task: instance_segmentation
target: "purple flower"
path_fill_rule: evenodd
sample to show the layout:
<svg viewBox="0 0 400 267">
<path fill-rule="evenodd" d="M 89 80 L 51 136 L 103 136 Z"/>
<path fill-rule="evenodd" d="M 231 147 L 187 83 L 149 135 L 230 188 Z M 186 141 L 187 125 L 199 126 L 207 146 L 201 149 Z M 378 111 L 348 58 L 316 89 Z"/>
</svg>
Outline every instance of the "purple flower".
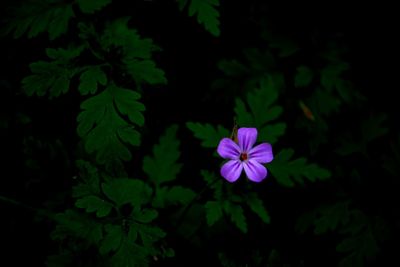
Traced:
<svg viewBox="0 0 400 267">
<path fill-rule="evenodd" d="M 222 158 L 229 159 L 221 168 L 221 174 L 228 182 L 234 182 L 241 176 L 243 168 L 249 180 L 256 182 L 260 182 L 267 177 L 267 170 L 261 163 L 270 163 L 273 159 L 273 154 L 271 145 L 267 143 L 263 143 L 253 147 L 256 141 L 258 132 L 256 128 L 240 128 L 237 133 L 238 144 L 229 138 L 223 138 L 218 145 L 217 152 Z"/>
</svg>

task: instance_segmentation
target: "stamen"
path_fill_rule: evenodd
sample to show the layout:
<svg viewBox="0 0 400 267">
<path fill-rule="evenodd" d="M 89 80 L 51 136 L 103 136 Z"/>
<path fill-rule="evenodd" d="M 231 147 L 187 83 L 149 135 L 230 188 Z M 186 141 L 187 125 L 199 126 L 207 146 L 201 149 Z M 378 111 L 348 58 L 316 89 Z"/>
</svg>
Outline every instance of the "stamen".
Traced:
<svg viewBox="0 0 400 267">
<path fill-rule="evenodd" d="M 247 160 L 248 156 L 247 157 L 247 153 L 241 153 L 240 158 L 241 161 L 243 161 Z"/>
</svg>

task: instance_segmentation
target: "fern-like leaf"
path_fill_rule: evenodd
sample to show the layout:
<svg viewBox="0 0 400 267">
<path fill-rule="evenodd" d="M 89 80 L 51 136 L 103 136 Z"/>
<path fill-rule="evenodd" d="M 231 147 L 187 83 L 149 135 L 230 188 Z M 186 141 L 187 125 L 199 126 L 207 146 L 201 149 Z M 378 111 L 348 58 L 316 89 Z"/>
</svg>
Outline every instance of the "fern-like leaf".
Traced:
<svg viewBox="0 0 400 267">
<path fill-rule="evenodd" d="M 12 13 L 11 19 L 8 24 L 6 30 L 7 34 L 13 32 L 14 38 L 19 38 L 26 33 L 28 38 L 32 38 L 43 32 L 47 31 L 50 40 L 53 40 L 67 32 L 69 20 L 74 16 L 74 12 L 70 3 L 61 0 L 47 1 L 38 1 L 30 0 L 19 6 Z"/>
<path fill-rule="evenodd" d="M 273 80 L 270 76 L 268 79 L 262 79 L 260 83 L 260 88 L 253 92 L 248 93 L 246 101 L 250 111 L 249 111 L 244 102 L 240 99 L 236 99 L 235 112 L 237 116 L 238 123 L 240 127 L 256 127 L 259 131 L 258 135 L 260 140 L 265 140 L 271 143 L 275 143 L 280 136 L 284 134 L 286 127 L 285 123 L 271 123 L 271 121 L 276 120 L 281 114 L 283 110 L 281 106 L 275 104 L 278 97 L 278 89 L 275 85 Z"/>
<path fill-rule="evenodd" d="M 290 160 L 295 152 L 291 149 L 284 149 L 278 153 L 272 162 L 268 165 L 269 169 L 276 179 L 278 183 L 284 186 L 291 187 L 295 186 L 295 182 L 300 184 L 304 184 L 304 178 L 308 179 L 309 181 L 314 182 L 317 180 L 325 180 L 329 178 L 331 174 L 327 169 L 322 168 L 315 164 L 308 164 L 306 158 L 299 158 L 294 160 Z"/>
<path fill-rule="evenodd" d="M 76 0 L 77 3 L 79 7 L 83 13 L 88 13 L 90 14 L 100 10 L 112 2 L 112 0 L 95 0 L 97 1 L 89 0 Z"/>
<path fill-rule="evenodd" d="M 79 135 L 86 139 L 85 147 L 88 153 L 97 152 L 96 159 L 101 165 L 110 161 L 127 161 L 131 159 L 131 154 L 124 142 L 136 146 L 140 144 L 140 134 L 134 129 L 133 124 L 134 123 L 141 127 L 144 123 L 144 118 L 141 112 L 145 110 L 144 105 L 136 101 L 140 98 L 140 94 L 131 90 L 121 88 L 111 83 L 103 92 L 88 99 L 81 104 L 82 111 L 77 118 L 79 124 L 77 130 Z M 120 114 L 128 116 L 128 121 L 122 118 Z"/>
<path fill-rule="evenodd" d="M 218 144 L 223 137 L 227 137 L 230 134 L 228 130 L 219 125 L 216 127 L 211 126 L 213 125 L 208 124 L 204 124 L 191 122 L 187 122 L 186 126 L 194 133 L 194 136 L 202 141 L 201 145 L 204 147 L 209 148 L 215 148 L 219 145 Z"/>
<path fill-rule="evenodd" d="M 148 175 L 152 182 L 159 186 L 163 183 L 175 180 L 182 166 L 178 161 L 180 155 L 179 146 L 180 142 L 176 137 L 178 126 L 173 124 L 172 126 L 168 127 L 164 135 L 160 139 L 159 144 L 155 145 L 153 149 L 153 157 L 145 156 L 143 162 L 143 168 L 144 172 Z"/>
</svg>

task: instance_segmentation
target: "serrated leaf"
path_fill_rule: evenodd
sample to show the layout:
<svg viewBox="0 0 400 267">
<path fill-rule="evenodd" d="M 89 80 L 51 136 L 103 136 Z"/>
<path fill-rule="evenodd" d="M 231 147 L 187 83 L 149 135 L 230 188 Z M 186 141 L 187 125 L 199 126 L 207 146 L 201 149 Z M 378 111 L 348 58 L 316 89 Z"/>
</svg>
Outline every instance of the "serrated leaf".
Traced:
<svg viewBox="0 0 400 267">
<path fill-rule="evenodd" d="M 143 209 L 143 210 L 135 212 L 134 211 L 133 217 L 135 220 L 141 223 L 149 223 L 151 222 L 158 217 L 158 213 L 157 210 L 153 209 Z"/>
<path fill-rule="evenodd" d="M 201 170 L 201 174 L 206 183 L 207 183 L 208 187 L 212 188 L 214 192 L 214 199 L 219 200 L 221 200 L 222 196 L 222 189 L 223 185 L 221 180 L 213 173 L 206 170 Z"/>
<path fill-rule="evenodd" d="M 110 252 L 110 251 L 114 251 L 118 250 L 121 245 L 123 238 L 123 232 L 121 226 L 117 225 L 106 224 L 105 227 L 106 234 L 103 240 L 99 249 L 100 254 L 106 254 Z"/>
<path fill-rule="evenodd" d="M 96 212 L 97 217 L 104 217 L 108 215 L 111 211 L 112 207 L 113 207 L 112 204 L 96 196 L 90 195 L 92 196 L 86 196 L 76 201 L 75 206 L 79 208 L 82 208 L 86 209 L 86 212 Z"/>
<path fill-rule="evenodd" d="M 279 183 L 284 186 L 291 187 L 295 186 L 295 182 L 300 184 L 304 184 L 304 180 L 305 178 L 314 183 L 317 180 L 324 180 L 328 179 L 331 175 L 330 171 L 320 167 L 315 164 L 309 164 L 305 158 L 299 158 L 291 161 L 291 158 L 295 152 L 291 149 L 284 149 L 276 155 L 274 159 L 268 166 L 269 169 L 277 181 Z"/>
<path fill-rule="evenodd" d="M 222 60 L 218 62 L 218 68 L 226 74 L 226 75 L 235 77 L 240 76 L 249 72 L 248 68 L 236 60 Z"/>
<path fill-rule="evenodd" d="M 279 117 L 283 110 L 282 106 L 274 105 L 278 97 L 278 92 L 273 79 L 270 76 L 269 78 L 260 80 L 260 88 L 247 94 L 246 101 L 250 111 L 247 108 L 245 103 L 240 99 L 236 99 L 235 111 L 238 123 L 240 127 L 256 127 L 259 132 L 259 139 L 264 140 L 272 144 L 277 141 L 278 137 L 284 134 L 286 127 L 286 123 L 279 123 L 271 124 L 271 121 L 275 120 Z"/>
<path fill-rule="evenodd" d="M 166 194 L 165 198 L 167 203 L 184 205 L 189 203 L 189 202 L 195 198 L 196 194 L 192 189 L 183 187 L 181 186 L 172 186 L 166 193 Z"/>
<path fill-rule="evenodd" d="M 215 36 L 219 36 L 220 34 L 219 23 L 220 25 L 219 18 L 219 11 L 214 7 L 219 6 L 219 0 L 191 0 L 188 12 L 189 16 L 197 15 L 197 20 L 199 24 L 203 24 L 206 30 Z"/>
<path fill-rule="evenodd" d="M 124 60 L 128 72 L 137 83 L 141 83 L 145 82 L 152 85 L 155 84 L 166 84 L 167 82 L 164 71 L 156 67 L 155 61 L 149 60 L 138 60 L 132 59 L 134 60 Z"/>
<path fill-rule="evenodd" d="M 369 142 L 388 133 L 389 129 L 386 127 L 382 125 L 382 124 L 386 122 L 387 118 L 387 115 L 383 113 L 372 116 L 371 116 L 362 122 L 361 131 L 363 138 L 364 142 Z"/>
<path fill-rule="evenodd" d="M 119 206 L 129 203 L 134 206 L 139 206 L 149 202 L 152 191 L 152 189 L 142 181 L 134 179 L 120 178 L 122 179 L 115 179 L 108 182 L 102 184 L 102 188 L 105 195 L 111 200 Z"/>
<path fill-rule="evenodd" d="M 69 236 L 74 236 L 86 240 L 90 244 L 98 244 L 103 237 L 102 229 L 102 225 L 96 221 L 90 218 L 85 214 L 79 213 L 73 210 L 68 209 L 63 213 L 56 214 L 55 219 L 58 223 L 58 224 L 54 232 L 52 233 L 51 238 L 54 240 L 63 240 Z"/>
<path fill-rule="evenodd" d="M 99 174 L 98 173 L 96 168 L 88 162 L 87 162 L 83 160 L 77 160 L 76 165 L 79 170 L 79 176 L 82 180 L 82 183 L 79 184 L 73 187 L 72 197 L 77 198 L 89 195 L 98 195 L 100 192 Z"/>
<path fill-rule="evenodd" d="M 50 97 L 57 97 L 62 94 L 64 94 L 69 90 L 70 84 L 70 80 L 77 70 L 64 68 L 52 62 L 38 61 L 30 64 L 30 68 L 33 74 L 24 78 L 22 81 L 22 86 L 25 92 L 29 96 L 35 94 L 39 96 L 43 96 L 47 93 L 49 93 Z"/>
<path fill-rule="evenodd" d="M 83 13 L 88 13 L 90 14 L 100 10 L 112 2 L 112 0 L 95 0 L 97 1 L 89 0 L 76 0 L 77 3 L 79 7 Z"/>
<path fill-rule="evenodd" d="M 141 95 L 131 90 L 120 88 L 114 84 L 110 84 L 103 92 L 88 99 L 81 104 L 82 111 L 77 118 L 78 124 L 78 134 L 85 139 L 85 147 L 88 153 L 97 152 L 96 159 L 101 165 L 109 161 L 127 161 L 131 159 L 131 154 L 127 147 L 122 142 L 130 143 L 132 145 L 140 145 L 140 135 L 133 127 L 133 122 L 139 126 L 143 125 L 144 119 L 141 113 L 145 109 L 143 105 L 136 101 Z M 120 114 L 128 116 L 128 121 L 122 118 Z"/>
<path fill-rule="evenodd" d="M 145 156 L 143 162 L 143 170 L 156 185 L 160 185 L 165 182 L 175 180 L 183 164 L 177 163 L 180 155 L 179 147 L 180 141 L 176 138 L 176 134 L 178 129 L 178 125 L 173 125 L 168 127 L 164 135 L 160 139 L 159 143 L 153 147 L 153 157 Z"/>
<path fill-rule="evenodd" d="M 372 232 L 367 227 L 367 229 L 359 234 L 360 235 L 350 237 L 345 239 L 337 245 L 336 250 L 339 252 L 352 252 L 338 263 L 340 267 L 351 267 L 349 266 L 360 267 L 365 266 L 365 262 L 375 257 L 379 253 L 379 248 Z"/>
<path fill-rule="evenodd" d="M 263 202 L 260 200 L 256 194 L 250 194 L 248 198 L 246 203 L 247 203 L 251 210 L 261 218 L 264 223 L 270 223 L 270 217 L 267 211 L 264 206 Z"/>
<path fill-rule="evenodd" d="M 187 122 L 186 125 L 194 134 L 194 136 L 202 141 L 201 145 L 204 147 L 211 148 L 216 148 L 218 145 L 221 139 L 225 137 L 228 137 L 230 134 L 228 130 L 219 125 L 215 127 L 209 124 L 204 124 L 192 122 Z"/>
<path fill-rule="evenodd" d="M 150 248 L 154 245 L 153 244 L 166 236 L 166 234 L 161 228 L 154 226 L 142 224 L 136 224 L 137 230 L 144 246 Z"/>
<path fill-rule="evenodd" d="M 315 217 L 314 226 L 315 224 L 314 234 L 320 234 L 325 233 L 330 230 L 333 231 L 337 229 L 340 225 L 344 225 L 348 223 L 350 216 L 348 209 L 348 202 L 339 202 L 332 205 L 327 206 L 323 206 L 318 209 L 320 216 Z"/>
<path fill-rule="evenodd" d="M 79 90 L 82 95 L 92 94 L 96 93 L 97 89 L 97 84 L 106 85 L 107 83 L 107 77 L 106 75 L 99 66 L 92 66 L 82 73 L 80 77 L 80 81 Z"/>
<path fill-rule="evenodd" d="M 239 205 L 234 204 L 228 201 L 225 201 L 223 207 L 225 212 L 229 215 L 231 220 L 243 233 L 247 233 L 247 225 L 246 218 L 244 214 L 243 208 Z"/>
<path fill-rule="evenodd" d="M 313 74 L 312 70 L 305 66 L 301 66 L 297 68 L 297 72 L 295 78 L 295 87 L 305 87 L 309 86 L 313 78 Z"/>
<path fill-rule="evenodd" d="M 223 208 L 221 203 L 217 201 L 209 201 L 205 204 L 204 208 L 205 207 L 207 223 L 210 226 L 214 225 L 214 224 L 222 218 L 223 214 Z"/>
<path fill-rule="evenodd" d="M 24 2 L 24 5 L 20 5 L 14 10 L 10 21 L 7 26 L 6 32 L 14 32 L 14 38 L 18 38 L 27 33 L 28 38 L 36 37 L 40 33 L 47 31 L 51 41 L 63 34 L 67 32 L 69 20 L 75 15 L 72 9 L 71 3 L 66 3 L 60 0 L 50 1 L 34 1 L 32 0 Z"/>
<path fill-rule="evenodd" d="M 349 69 L 349 65 L 348 64 L 344 62 L 340 62 L 340 63 L 329 65 L 322 69 L 321 74 L 321 85 L 325 87 L 326 89 L 331 90 L 335 87 L 340 78 L 341 73 L 344 71 Z"/>
</svg>

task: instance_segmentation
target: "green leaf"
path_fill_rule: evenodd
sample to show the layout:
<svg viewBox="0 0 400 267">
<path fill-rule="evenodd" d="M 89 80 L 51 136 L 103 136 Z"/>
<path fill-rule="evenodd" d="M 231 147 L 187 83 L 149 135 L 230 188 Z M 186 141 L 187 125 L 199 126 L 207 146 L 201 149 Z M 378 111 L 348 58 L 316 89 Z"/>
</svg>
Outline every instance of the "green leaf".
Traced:
<svg viewBox="0 0 400 267">
<path fill-rule="evenodd" d="M 305 87 L 309 86 L 313 78 L 313 74 L 312 70 L 305 66 L 301 66 L 297 68 L 297 72 L 295 78 L 295 87 L 299 88 L 300 87 Z"/>
<path fill-rule="evenodd" d="M 349 202 L 340 202 L 332 205 L 324 206 L 318 209 L 320 216 L 315 219 L 314 223 L 315 227 L 314 232 L 316 234 L 320 234 L 325 233 L 330 230 L 335 231 L 340 225 L 344 225 L 348 223 L 350 215 L 348 208 Z"/>
<path fill-rule="evenodd" d="M 85 214 L 79 213 L 73 210 L 68 209 L 63 213 L 56 214 L 55 219 L 58 223 L 55 229 L 51 235 L 52 240 L 63 240 L 71 236 L 74 236 L 81 239 L 86 240 L 90 244 L 98 244 L 103 237 L 102 229 L 102 225 L 96 221 L 90 218 Z"/>
<path fill-rule="evenodd" d="M 267 211 L 264 206 L 263 202 L 258 198 L 257 194 L 253 193 L 249 195 L 249 196 L 246 203 L 247 203 L 251 210 L 261 218 L 264 223 L 270 223 L 270 217 Z"/>
<path fill-rule="evenodd" d="M 86 196 L 76 201 L 75 206 L 79 208 L 85 208 L 87 213 L 88 212 L 96 212 L 97 217 L 104 217 L 108 215 L 111 211 L 112 207 L 113 207 L 112 204 L 96 196 L 91 195 L 93 196 Z"/>
<path fill-rule="evenodd" d="M 77 160 L 76 165 L 79 170 L 79 176 L 82 180 L 83 181 L 79 184 L 73 187 L 72 197 L 77 198 L 90 195 L 98 195 L 100 194 L 100 190 L 99 175 L 97 169 L 92 165 L 88 162 L 83 160 Z"/>
<path fill-rule="evenodd" d="M 92 66 L 82 73 L 80 77 L 80 81 L 79 90 L 82 95 L 92 94 L 96 93 L 97 89 L 97 84 L 106 85 L 107 83 L 107 77 L 106 75 L 99 66 Z"/>
<path fill-rule="evenodd" d="M 133 217 L 135 220 L 141 223 L 149 223 L 151 222 L 158 217 L 158 213 L 157 210 L 153 209 L 144 209 L 139 212 L 134 212 Z"/>
<path fill-rule="evenodd" d="M 39 96 L 43 96 L 49 92 L 50 98 L 59 96 L 68 92 L 70 85 L 70 80 L 74 74 L 75 74 L 76 70 L 64 68 L 60 66 L 53 62 L 39 61 L 30 64 L 30 68 L 33 73 L 34 74 L 26 77 L 22 80 L 22 86 L 25 92 L 29 96 L 35 94 Z"/>
<path fill-rule="evenodd" d="M 213 225 L 222 218 L 223 215 L 222 210 L 223 208 L 221 203 L 217 201 L 208 201 L 205 205 L 206 216 L 207 222 L 208 225 L 211 226 Z"/>
<path fill-rule="evenodd" d="M 128 73 L 132 76 L 135 81 L 139 84 L 145 82 L 152 85 L 157 84 L 166 84 L 167 82 L 164 71 L 156 67 L 155 61 L 149 60 L 138 60 L 135 59 L 131 60 L 123 60 L 126 65 Z"/>
<path fill-rule="evenodd" d="M 339 252 L 352 252 L 338 263 L 340 267 L 360 267 L 365 266 L 365 262 L 369 260 L 374 258 L 379 252 L 379 248 L 374 236 L 371 230 L 368 228 L 362 232 L 358 235 L 349 237 L 345 239 L 337 245 L 336 250 Z"/>
<path fill-rule="evenodd" d="M 166 236 L 166 234 L 161 228 L 154 226 L 142 224 L 135 224 L 137 228 L 137 230 L 144 246 L 150 248 L 154 245 L 153 244 Z"/>
<path fill-rule="evenodd" d="M 315 164 L 308 164 L 306 158 L 299 158 L 294 160 L 290 160 L 295 152 L 291 149 L 284 149 L 279 152 L 271 163 L 269 163 L 268 167 L 272 174 L 276 178 L 277 182 L 284 186 L 291 187 L 295 186 L 295 182 L 300 184 L 304 184 L 304 178 L 308 179 L 309 181 L 314 182 L 317 180 L 324 180 L 328 179 L 331 175 L 330 171 L 320 167 Z"/>
<path fill-rule="evenodd" d="M 184 205 L 189 203 L 189 202 L 195 198 L 196 194 L 193 190 L 185 187 L 179 186 L 172 186 L 166 193 L 166 199 L 167 203 Z"/>
<path fill-rule="evenodd" d="M 145 156 L 143 162 L 143 170 L 155 184 L 159 186 L 163 183 L 170 181 L 175 180 L 183 164 L 177 163 L 180 155 L 179 146 L 180 142 L 176 137 L 178 126 L 173 124 L 172 126 L 168 127 L 164 135 L 160 139 L 159 143 L 153 147 L 153 157 Z"/>
<path fill-rule="evenodd" d="M 219 19 L 219 11 L 214 7 L 219 6 L 219 0 L 191 0 L 188 12 L 189 16 L 197 15 L 197 20 L 199 24 L 204 24 L 205 29 L 209 32 L 215 36 L 220 36 Z"/>
<path fill-rule="evenodd" d="M 143 181 L 139 180 L 123 178 L 124 179 L 115 179 L 108 182 L 102 184 L 102 188 L 105 195 L 119 206 L 129 203 L 133 206 L 139 206 L 148 203 L 149 200 L 152 193 L 152 189 L 147 185 Z"/>
<path fill-rule="evenodd" d="M 215 127 L 209 124 L 204 124 L 192 122 L 187 122 L 186 125 L 194 134 L 194 136 L 202 141 L 201 145 L 204 147 L 209 148 L 216 148 L 218 145 L 221 139 L 225 137 L 229 137 L 230 135 L 229 131 L 219 125 Z"/>
<path fill-rule="evenodd" d="M 13 32 L 14 38 L 20 38 L 23 34 L 27 33 L 28 38 L 36 37 L 39 34 L 47 31 L 50 40 L 53 40 L 67 32 L 69 20 L 74 17 L 74 13 L 72 9 L 71 3 L 67 3 L 61 0 L 47 1 L 37 1 L 31 0 L 24 2 L 24 5 L 20 5 L 12 12 L 11 19 L 6 27 L 6 32 L 8 33 Z"/>
<path fill-rule="evenodd" d="M 340 80 L 340 76 L 342 72 L 349 69 L 349 65 L 344 62 L 340 62 L 336 64 L 329 65 L 322 70 L 321 73 L 321 85 L 323 85 L 326 89 L 331 90 L 335 88 L 337 84 Z"/>
<path fill-rule="evenodd" d="M 387 120 L 387 115 L 383 113 L 382 113 L 371 116 L 370 116 L 365 120 L 362 123 L 361 129 L 363 137 L 364 142 L 370 142 L 375 139 L 379 137 L 383 136 L 388 133 L 389 129 L 381 124 L 384 124 Z"/>
<path fill-rule="evenodd" d="M 260 83 L 260 88 L 247 94 L 246 101 L 250 111 L 247 108 L 244 102 L 240 99 L 236 99 L 235 111 L 238 121 L 239 127 L 253 127 L 257 128 L 259 133 L 258 138 L 260 140 L 264 140 L 272 144 L 276 142 L 279 137 L 284 134 L 286 127 L 286 123 L 279 123 L 271 124 L 271 121 L 276 120 L 281 114 L 283 110 L 282 106 L 274 105 L 278 97 L 278 92 L 273 79 L 270 77 L 267 79 L 262 79 Z"/>
<path fill-rule="evenodd" d="M 85 139 L 85 147 L 88 153 L 97 152 L 96 158 L 99 163 L 103 164 L 109 161 L 127 161 L 131 159 L 131 153 L 123 142 L 136 146 L 140 144 L 140 134 L 133 127 L 133 123 L 142 126 L 144 122 L 144 118 L 141 112 L 145 110 L 144 105 L 136 101 L 140 98 L 140 94 L 130 90 L 117 87 L 115 84 L 110 84 L 103 92 L 88 99 L 81 104 L 82 111 L 77 118 L 78 123 L 78 134 Z M 122 118 L 120 114 L 128 116 L 128 121 Z"/>
<path fill-rule="evenodd" d="M 122 60 L 126 67 L 128 74 L 138 83 L 146 82 L 150 84 L 166 84 L 167 82 L 164 71 L 156 67 L 155 62 L 151 58 L 153 52 L 161 49 L 152 43 L 154 42 L 150 39 L 142 39 L 135 29 L 131 29 L 126 25 L 129 21 L 130 17 L 123 17 L 108 24 L 100 41 L 103 48 L 107 51 L 116 47 L 122 48 Z"/>
<path fill-rule="evenodd" d="M 223 184 L 221 179 L 217 177 L 216 176 L 215 174 L 206 170 L 201 170 L 201 174 L 203 177 L 209 188 L 213 189 L 214 193 L 214 199 L 219 200 L 221 200 L 222 196 L 222 194 Z"/>
<path fill-rule="evenodd" d="M 76 1 L 79 6 L 79 7 L 83 13 L 88 13 L 90 14 L 100 10 L 112 2 L 112 0 L 95 0 L 97 1 L 89 0 L 76 0 Z"/>
<path fill-rule="evenodd" d="M 99 249 L 100 253 L 102 254 L 106 254 L 110 252 L 110 251 L 114 251 L 118 250 L 121 245 L 121 243 L 123 239 L 123 232 L 121 226 L 117 225 L 106 224 L 105 227 L 106 234 L 103 240 Z"/>
<path fill-rule="evenodd" d="M 246 217 L 245 219 L 243 208 L 239 205 L 234 204 L 228 201 L 225 201 L 224 204 L 224 211 L 229 215 L 231 220 L 243 233 L 247 233 L 247 226 Z"/>
<path fill-rule="evenodd" d="M 236 60 L 222 60 L 218 62 L 218 68 L 226 74 L 226 75 L 235 77 L 240 76 L 241 76 L 248 73 L 249 72 L 248 68 Z"/>
</svg>

